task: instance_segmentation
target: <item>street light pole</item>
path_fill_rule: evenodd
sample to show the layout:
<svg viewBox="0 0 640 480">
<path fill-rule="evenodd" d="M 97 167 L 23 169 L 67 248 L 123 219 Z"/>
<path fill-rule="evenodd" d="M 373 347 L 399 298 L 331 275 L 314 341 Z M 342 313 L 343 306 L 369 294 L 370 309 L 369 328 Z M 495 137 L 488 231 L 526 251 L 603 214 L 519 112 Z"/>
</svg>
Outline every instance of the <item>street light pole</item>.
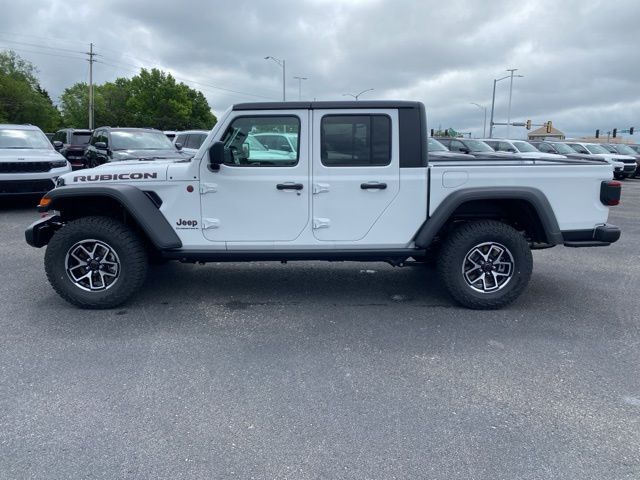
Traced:
<svg viewBox="0 0 640 480">
<path fill-rule="evenodd" d="M 476 106 L 484 111 L 484 115 L 483 132 L 483 138 L 486 138 L 486 125 L 487 113 L 487 109 L 486 107 L 474 102 L 470 102 L 471 104 Z"/>
<path fill-rule="evenodd" d="M 494 79 L 493 87 L 492 102 L 490 119 L 490 123 L 489 138 L 492 138 L 494 123 L 495 98 L 496 86 L 497 82 L 510 78 L 510 76 L 506 76 L 498 79 Z M 517 77 L 520 78 L 524 76 L 522 75 L 516 75 L 513 77 Z"/>
<path fill-rule="evenodd" d="M 514 72 L 518 69 L 508 69 L 505 71 L 510 72 L 510 81 L 509 96 L 508 105 L 507 126 L 507 138 L 510 138 L 510 118 L 511 112 L 512 96 L 512 92 L 513 82 Z"/>
<path fill-rule="evenodd" d="M 343 94 L 343 96 L 348 96 L 352 97 L 357 101 L 358 101 L 360 96 L 365 93 L 374 90 L 374 88 L 370 88 L 362 91 L 357 94 L 353 94 L 347 93 Z"/>
<path fill-rule="evenodd" d="M 301 85 L 303 80 L 308 80 L 308 78 L 306 77 L 294 76 L 293 78 L 298 80 L 299 86 L 299 102 L 301 99 Z"/>
<path fill-rule="evenodd" d="M 285 90 L 286 86 L 286 63 L 284 59 L 281 60 L 271 56 L 267 56 L 263 59 L 267 60 L 271 59 L 272 60 L 280 66 L 281 66 L 282 70 L 282 91 L 283 101 L 286 101 L 286 94 Z"/>
</svg>

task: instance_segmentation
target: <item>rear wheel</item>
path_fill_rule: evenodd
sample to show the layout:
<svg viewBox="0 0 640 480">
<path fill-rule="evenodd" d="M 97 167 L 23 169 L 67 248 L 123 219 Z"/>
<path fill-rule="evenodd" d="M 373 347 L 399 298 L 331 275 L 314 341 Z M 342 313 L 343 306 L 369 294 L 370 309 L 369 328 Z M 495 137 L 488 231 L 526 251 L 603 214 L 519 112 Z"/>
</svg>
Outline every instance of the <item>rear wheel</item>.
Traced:
<svg viewBox="0 0 640 480">
<path fill-rule="evenodd" d="M 147 270 L 147 254 L 144 244 L 138 236 L 124 224 L 114 219 L 106 217 L 85 217 L 70 222 L 55 233 L 48 245 L 45 255 L 45 269 L 49 281 L 58 294 L 70 303 L 85 308 L 99 309 L 116 307 L 130 298 L 143 284 Z"/>
<path fill-rule="evenodd" d="M 504 223 L 486 220 L 464 224 L 454 230 L 444 242 L 438 258 L 438 269 L 444 284 L 454 299 L 465 307 L 476 309 L 495 309 L 500 308 L 514 301 L 522 292 L 528 283 L 532 272 L 532 255 L 527 241 L 519 232 Z"/>
</svg>

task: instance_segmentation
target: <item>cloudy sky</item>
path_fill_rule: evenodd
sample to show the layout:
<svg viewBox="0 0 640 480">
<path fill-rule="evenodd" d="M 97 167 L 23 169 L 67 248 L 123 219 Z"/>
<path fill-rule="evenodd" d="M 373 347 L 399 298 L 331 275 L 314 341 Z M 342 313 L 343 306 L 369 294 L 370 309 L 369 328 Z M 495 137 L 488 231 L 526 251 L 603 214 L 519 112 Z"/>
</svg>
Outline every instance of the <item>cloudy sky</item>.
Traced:
<svg viewBox="0 0 640 480">
<path fill-rule="evenodd" d="M 219 113 L 232 103 L 281 99 L 282 71 L 275 62 L 263 60 L 267 55 L 286 59 L 287 99 L 298 99 L 298 82 L 293 76 L 309 77 L 302 85 L 302 99 L 343 100 L 342 94 L 374 88 L 361 99 L 407 99 L 425 102 L 430 127 L 451 127 L 482 136 L 483 112 L 470 101 L 490 108 L 493 79 L 505 76 L 507 68 L 516 68 L 523 77 L 514 80 L 512 120 L 542 123 L 548 120 L 569 135 L 593 134 L 594 129 L 640 127 L 640 45 L 637 32 L 640 25 L 640 2 L 636 0 L 599 1 L 595 0 L 482 1 L 460 0 L 290 0 L 253 1 L 185 0 L 181 1 L 103 0 L 22 0 L 9 3 L 5 4 L 0 20 L 0 49 L 10 48 L 37 65 L 41 82 L 55 100 L 68 85 L 88 79 L 88 63 L 81 57 L 92 41 L 99 56 L 94 76 L 97 83 L 135 74 L 140 67 L 161 67 L 206 95 L 215 113 Z M 506 121 L 509 80 L 498 82 L 495 121 Z M 511 137 L 525 137 L 524 128 L 512 128 Z M 503 127 L 495 127 L 497 137 L 507 134 Z"/>
</svg>

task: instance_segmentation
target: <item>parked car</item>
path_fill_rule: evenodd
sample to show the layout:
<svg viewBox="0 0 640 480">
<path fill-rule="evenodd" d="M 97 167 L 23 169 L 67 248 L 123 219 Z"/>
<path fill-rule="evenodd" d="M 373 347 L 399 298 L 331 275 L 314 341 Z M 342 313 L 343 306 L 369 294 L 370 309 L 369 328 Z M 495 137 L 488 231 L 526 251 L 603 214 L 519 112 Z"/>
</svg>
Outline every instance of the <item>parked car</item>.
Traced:
<svg viewBox="0 0 640 480">
<path fill-rule="evenodd" d="M 174 145 L 180 145 L 185 152 L 188 153 L 195 154 L 202 144 L 206 138 L 210 131 L 202 130 L 189 130 L 187 131 L 177 132 L 175 137 L 173 141 Z"/>
<path fill-rule="evenodd" d="M 528 142 L 540 151 L 546 153 L 561 155 L 568 158 L 593 160 L 592 156 L 578 153 L 575 150 L 565 143 L 557 141 L 552 141 L 547 140 L 543 141 L 530 141 Z"/>
<path fill-rule="evenodd" d="M 620 228 L 607 224 L 610 206 L 620 203 L 620 183 L 612 180 L 609 165 L 569 160 L 536 163 L 515 158 L 516 164 L 471 160 L 449 164 L 429 164 L 425 108 L 418 102 L 376 101 L 343 102 L 276 102 L 233 105 L 224 115 L 191 162 L 167 160 L 107 164 L 85 175 L 69 174 L 40 201 L 39 211 L 50 214 L 28 227 L 24 237 L 31 247 L 48 246 L 43 256 L 47 277 L 58 294 L 72 304 L 86 308 L 113 308 L 123 303 L 144 285 L 149 255 L 184 262 L 324 260 L 333 261 L 384 261 L 400 267 L 413 259 L 426 257 L 436 248 L 440 282 L 458 303 L 473 309 L 496 309 L 511 303 L 523 292 L 532 275 L 533 249 L 563 245 L 571 247 L 607 246 L 619 240 Z M 251 134 L 268 124 L 295 132 L 297 149 L 285 164 L 279 150 L 266 150 L 264 163 L 254 164 L 244 145 Z"/>
<path fill-rule="evenodd" d="M 85 154 L 87 167 L 92 168 L 108 162 L 145 159 L 151 160 L 164 159 L 177 159 L 188 160 L 192 156 L 182 151 L 172 144 L 163 132 L 154 129 L 134 128 L 99 127 L 93 133 Z"/>
<path fill-rule="evenodd" d="M 526 141 L 522 140 L 496 139 L 483 139 L 484 142 L 499 152 L 505 152 L 523 159 L 566 159 L 566 157 L 562 155 L 542 152 L 534 146 Z"/>
<path fill-rule="evenodd" d="M 297 139 L 297 134 L 289 133 L 255 133 L 251 135 L 258 140 L 262 144 L 270 150 L 277 150 L 287 152 L 297 152 L 298 148 Z"/>
<path fill-rule="evenodd" d="M 55 182 L 60 175 L 70 172 L 71 168 L 67 160 L 59 153 L 55 149 L 44 133 L 37 126 L 25 125 L 0 124 L 0 196 L 27 195 L 41 195 L 55 187 Z"/>
<path fill-rule="evenodd" d="M 428 147 L 428 155 L 430 161 L 447 160 L 454 160 L 458 159 L 462 160 L 466 160 L 476 158 L 471 155 L 459 152 L 454 152 L 450 151 L 441 143 L 433 137 L 429 137 L 427 141 Z"/>
<path fill-rule="evenodd" d="M 585 142 L 567 141 L 566 143 L 577 152 L 583 154 L 592 156 L 606 161 L 614 165 L 614 177 L 621 180 L 635 174 L 636 166 L 635 158 L 630 156 L 615 154 L 613 154 L 599 144 L 589 143 Z M 622 170 L 620 170 L 619 166 L 622 166 Z"/>
<path fill-rule="evenodd" d="M 498 158 L 514 158 L 512 156 L 502 152 L 497 152 L 484 142 L 479 140 L 449 137 L 433 137 L 452 152 L 472 155 L 473 157 Z"/>
<path fill-rule="evenodd" d="M 625 144 L 602 144 L 602 146 L 610 152 L 613 153 L 630 156 L 634 157 L 636 161 L 636 171 L 630 176 L 636 176 L 640 175 L 640 152 L 638 152 L 629 146 Z"/>
<path fill-rule="evenodd" d="M 92 131 L 88 129 L 78 129 L 66 128 L 57 131 L 53 137 L 53 142 L 60 142 L 60 144 L 54 144 L 54 147 L 70 162 L 72 169 L 76 170 L 82 168 L 86 168 L 84 155 L 92 134 Z"/>
</svg>

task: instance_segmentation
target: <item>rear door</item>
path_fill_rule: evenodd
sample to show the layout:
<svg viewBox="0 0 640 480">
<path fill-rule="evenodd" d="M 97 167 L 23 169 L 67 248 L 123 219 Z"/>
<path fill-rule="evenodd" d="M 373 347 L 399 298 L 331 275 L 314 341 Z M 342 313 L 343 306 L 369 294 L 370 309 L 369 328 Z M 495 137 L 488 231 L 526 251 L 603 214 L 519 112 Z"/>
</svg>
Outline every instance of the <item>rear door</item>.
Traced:
<svg viewBox="0 0 640 480">
<path fill-rule="evenodd" d="M 385 210 L 399 193 L 400 183 L 398 136 L 398 115 L 396 110 L 349 110 L 339 114 L 335 111 L 313 110 L 312 184 L 312 225 L 314 236 L 317 240 L 344 243 L 362 240 Z"/>
</svg>

